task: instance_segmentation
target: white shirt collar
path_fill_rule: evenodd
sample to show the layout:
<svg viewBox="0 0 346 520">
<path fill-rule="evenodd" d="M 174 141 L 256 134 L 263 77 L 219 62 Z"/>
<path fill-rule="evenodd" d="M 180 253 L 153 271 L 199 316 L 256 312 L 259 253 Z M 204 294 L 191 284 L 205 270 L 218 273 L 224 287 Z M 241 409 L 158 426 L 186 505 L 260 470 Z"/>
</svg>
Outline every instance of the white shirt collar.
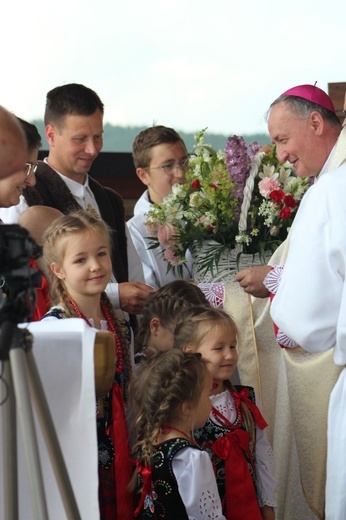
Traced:
<svg viewBox="0 0 346 520">
<path fill-rule="evenodd" d="M 86 210 L 90 204 L 95 210 L 99 215 L 100 213 L 95 197 L 89 186 L 89 177 L 86 173 L 84 185 L 82 184 L 60 173 L 60 172 L 53 168 L 54 170 L 60 177 L 65 183 L 73 196 L 81 206 Z M 48 158 L 44 158 L 44 162 L 48 164 Z"/>
</svg>

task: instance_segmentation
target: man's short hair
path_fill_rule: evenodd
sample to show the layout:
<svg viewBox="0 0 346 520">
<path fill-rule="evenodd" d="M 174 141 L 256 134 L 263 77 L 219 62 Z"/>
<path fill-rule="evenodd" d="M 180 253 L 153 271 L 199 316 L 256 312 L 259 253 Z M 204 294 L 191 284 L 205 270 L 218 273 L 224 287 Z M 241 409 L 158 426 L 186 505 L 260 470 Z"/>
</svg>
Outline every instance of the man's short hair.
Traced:
<svg viewBox="0 0 346 520">
<path fill-rule="evenodd" d="M 104 111 L 104 106 L 101 100 L 95 91 L 81 84 L 72 83 L 72 84 L 63 85 L 55 88 L 48 92 L 46 100 L 46 105 L 44 119 L 44 125 L 53 124 L 59 125 L 64 117 L 67 115 L 92 115 L 98 109 L 103 115 Z"/>
<path fill-rule="evenodd" d="M 335 113 L 320 105 L 312 102 L 306 99 L 296 96 L 290 96 L 280 95 L 271 105 L 269 109 L 268 116 L 273 107 L 283 102 L 287 108 L 299 117 L 303 119 L 307 119 L 311 113 L 315 111 L 319 113 L 325 121 L 329 123 L 332 126 L 341 127 L 341 123 L 338 117 Z"/>
<path fill-rule="evenodd" d="M 132 155 L 135 167 L 136 168 L 144 168 L 149 167 L 151 159 L 151 150 L 152 148 L 161 144 L 173 144 L 179 142 L 181 142 L 186 149 L 184 141 L 178 133 L 172 128 L 166 127 L 161 125 L 157 125 L 143 130 L 136 137 L 133 143 L 132 151 Z"/>
</svg>

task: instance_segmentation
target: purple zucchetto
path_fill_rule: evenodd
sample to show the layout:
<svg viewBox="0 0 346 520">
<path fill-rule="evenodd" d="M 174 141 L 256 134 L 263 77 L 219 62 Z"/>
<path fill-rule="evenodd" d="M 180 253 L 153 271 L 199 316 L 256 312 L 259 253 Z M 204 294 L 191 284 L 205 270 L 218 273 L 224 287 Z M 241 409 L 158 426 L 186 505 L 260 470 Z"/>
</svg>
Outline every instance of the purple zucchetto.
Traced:
<svg viewBox="0 0 346 520">
<path fill-rule="evenodd" d="M 284 92 L 281 96 L 294 96 L 302 98 L 321 106 L 334 113 L 335 113 L 335 109 L 331 100 L 329 96 L 321 89 L 314 85 L 305 84 L 307 85 L 300 85 L 292 88 Z"/>
</svg>

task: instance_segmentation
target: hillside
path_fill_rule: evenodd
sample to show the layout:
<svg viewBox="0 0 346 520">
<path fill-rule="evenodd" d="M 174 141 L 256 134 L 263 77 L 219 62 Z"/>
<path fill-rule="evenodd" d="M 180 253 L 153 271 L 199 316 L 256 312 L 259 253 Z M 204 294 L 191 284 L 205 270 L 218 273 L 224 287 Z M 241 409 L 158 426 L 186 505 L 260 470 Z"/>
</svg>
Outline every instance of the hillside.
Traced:
<svg viewBox="0 0 346 520">
<path fill-rule="evenodd" d="M 131 152 L 133 140 L 136 136 L 144 127 L 132 127 L 114 126 L 106 123 L 104 129 L 104 139 L 103 152 Z M 206 132 L 205 137 L 205 141 L 216 149 L 224 149 L 228 135 L 216 134 Z M 270 142 L 269 135 L 267 134 L 259 134 L 255 135 L 242 135 L 248 144 L 253 141 L 257 141 L 262 145 Z M 194 143 L 194 134 L 181 131 L 178 131 L 186 144 L 188 151 L 191 151 Z M 44 124 L 42 120 L 34 120 L 33 122 L 37 127 L 43 140 L 42 147 L 43 150 L 47 150 L 48 146 L 44 136 Z M 232 135 L 236 132 L 232 131 L 229 135 Z M 195 133 L 199 133 L 197 129 Z"/>
</svg>

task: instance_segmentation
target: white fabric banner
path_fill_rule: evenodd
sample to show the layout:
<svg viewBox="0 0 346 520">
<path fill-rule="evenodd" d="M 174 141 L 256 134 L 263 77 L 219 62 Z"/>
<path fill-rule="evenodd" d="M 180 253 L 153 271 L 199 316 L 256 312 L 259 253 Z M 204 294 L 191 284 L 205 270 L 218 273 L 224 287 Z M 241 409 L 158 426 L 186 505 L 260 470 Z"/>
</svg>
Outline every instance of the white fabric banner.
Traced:
<svg viewBox="0 0 346 520">
<path fill-rule="evenodd" d="M 81 318 L 36 322 L 25 325 L 33 335 L 33 354 L 51 413 L 81 517 L 84 520 L 99 519 L 96 416 L 94 369 L 94 343 L 97 330 L 88 326 Z M 34 403 L 31 399 L 34 411 L 37 436 L 49 519 L 63 520 L 67 518 L 41 429 L 36 414 Z M 19 499 L 19 520 L 30 520 L 34 518 L 29 487 L 30 469 L 28 473 L 25 463 L 22 438 L 17 410 L 17 424 Z M 4 474 L 3 449 L 0 445 L 0 518 L 4 518 L 4 480 L 9 477 Z M 2 414 L 0 405 L 0 430 L 2 438 Z M 0 380 L 1 393 L 4 397 L 4 383 Z"/>
</svg>

